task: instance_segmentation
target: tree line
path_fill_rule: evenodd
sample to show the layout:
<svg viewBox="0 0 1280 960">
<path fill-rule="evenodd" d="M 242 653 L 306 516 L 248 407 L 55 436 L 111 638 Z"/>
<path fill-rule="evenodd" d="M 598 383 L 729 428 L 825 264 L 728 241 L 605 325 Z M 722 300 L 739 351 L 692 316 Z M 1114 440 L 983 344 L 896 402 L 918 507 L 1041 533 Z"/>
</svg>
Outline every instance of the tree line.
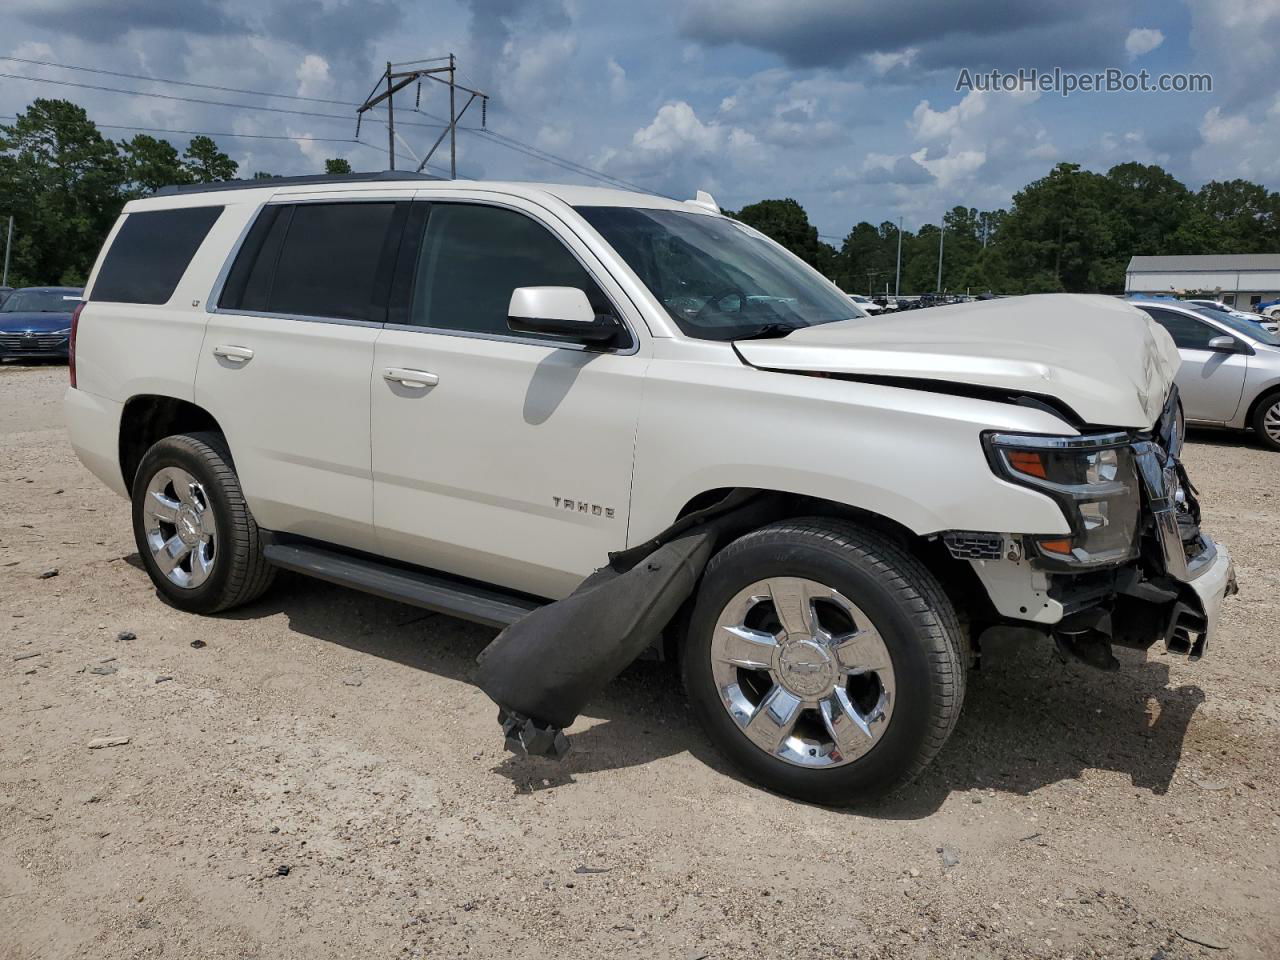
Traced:
<svg viewBox="0 0 1280 960">
<path fill-rule="evenodd" d="M 943 216 L 943 281 L 938 285 L 939 224 L 930 223 L 902 233 L 902 292 L 1122 292 L 1127 262 L 1132 255 L 1265 253 L 1280 252 L 1280 194 L 1247 180 L 1211 181 L 1194 192 L 1158 166 L 1130 162 L 1098 174 L 1073 163 L 1062 163 L 1015 194 L 1008 210 L 983 211 L 957 205 Z M 209 136 L 193 135 L 182 152 L 167 140 L 140 133 L 120 142 L 104 137 L 82 108 L 67 100 L 37 99 L 10 125 L 0 125 L 0 229 L 10 213 L 16 222 L 10 272 L 10 284 L 82 284 L 101 244 L 124 203 L 168 185 L 235 179 L 239 167 Z M 899 238 L 897 224 L 858 222 L 837 246 L 821 239 L 803 207 L 793 199 L 767 199 L 728 213 L 769 235 L 851 292 L 877 293 L 894 287 Z M 346 159 L 325 160 L 326 173 L 350 173 Z"/>
<path fill-rule="evenodd" d="M 114 141 L 103 136 L 82 107 L 66 100 L 36 99 L 12 124 L 0 125 L 0 239 L 11 214 L 15 223 L 9 275 L 10 286 L 53 284 L 78 286 L 84 284 L 100 247 L 125 202 L 153 193 L 162 186 L 229 180 L 238 176 L 238 164 L 219 148 L 212 137 L 193 135 L 182 153 L 167 140 L 140 133 L 127 140 Z M 351 172 L 346 159 L 326 160 L 326 173 Z M 261 170 L 253 174 L 254 178 L 269 178 L 272 174 Z"/>
<path fill-rule="evenodd" d="M 1194 192 L 1159 166 L 1131 162 L 1118 165 L 1100 175 L 1073 163 L 1061 163 L 1014 195 L 1010 208 L 992 211 L 956 206 L 943 215 L 943 282 L 938 287 L 939 225 L 932 223 L 902 234 L 901 293 L 988 291 L 1010 294 L 1041 292 L 1123 292 L 1126 266 L 1133 255 L 1280 253 L 1280 194 L 1247 180 L 1211 181 Z M 756 202 L 730 214 L 766 233 L 852 293 L 893 293 L 899 240 L 897 223 L 856 223 L 838 247 L 823 241 L 800 204 L 791 199 Z"/>
</svg>

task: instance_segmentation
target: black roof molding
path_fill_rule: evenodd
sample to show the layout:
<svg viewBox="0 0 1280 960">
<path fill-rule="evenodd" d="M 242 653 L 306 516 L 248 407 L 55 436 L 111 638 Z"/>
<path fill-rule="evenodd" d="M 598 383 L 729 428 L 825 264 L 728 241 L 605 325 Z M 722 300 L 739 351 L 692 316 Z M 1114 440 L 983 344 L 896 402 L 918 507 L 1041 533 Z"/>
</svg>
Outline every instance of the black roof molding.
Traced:
<svg viewBox="0 0 1280 960">
<path fill-rule="evenodd" d="M 166 196 L 217 191 L 287 186 L 399 181 L 414 180 L 438 181 L 445 179 L 433 175 L 403 171 L 389 170 L 369 173 L 327 174 L 220 181 L 194 184 L 169 185 L 158 189 L 153 196 Z"/>
</svg>

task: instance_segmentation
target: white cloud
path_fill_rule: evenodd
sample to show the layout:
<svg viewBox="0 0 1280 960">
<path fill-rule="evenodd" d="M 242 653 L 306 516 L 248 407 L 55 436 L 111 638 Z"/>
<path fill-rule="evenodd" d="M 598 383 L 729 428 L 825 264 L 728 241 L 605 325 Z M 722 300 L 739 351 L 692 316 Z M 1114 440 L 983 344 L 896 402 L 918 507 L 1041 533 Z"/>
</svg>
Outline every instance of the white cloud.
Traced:
<svg viewBox="0 0 1280 960">
<path fill-rule="evenodd" d="M 1201 135 L 1206 142 L 1212 144 L 1229 144 L 1243 137 L 1250 129 L 1250 121 L 1243 115 L 1224 115 L 1220 107 L 1215 106 L 1206 112 L 1200 126 Z"/>
<path fill-rule="evenodd" d="M 304 96 L 315 96 L 329 92 L 332 80 L 328 62 L 322 57 L 316 54 L 306 54 L 296 71 L 297 84 L 297 95 Z"/>
<path fill-rule="evenodd" d="M 626 95 L 627 89 L 627 72 L 614 58 L 610 57 L 607 63 L 610 93 L 615 100 L 623 99 Z"/>
<path fill-rule="evenodd" d="M 883 76 L 898 68 L 908 68 L 913 65 L 919 52 L 919 47 L 910 47 L 894 52 L 873 52 L 866 55 L 865 59 L 877 75 Z"/>
<path fill-rule="evenodd" d="M 1146 28 L 1135 28 L 1130 31 L 1125 42 L 1125 49 L 1130 59 L 1135 59 L 1153 51 L 1163 44 L 1165 36 L 1161 30 Z"/>
</svg>

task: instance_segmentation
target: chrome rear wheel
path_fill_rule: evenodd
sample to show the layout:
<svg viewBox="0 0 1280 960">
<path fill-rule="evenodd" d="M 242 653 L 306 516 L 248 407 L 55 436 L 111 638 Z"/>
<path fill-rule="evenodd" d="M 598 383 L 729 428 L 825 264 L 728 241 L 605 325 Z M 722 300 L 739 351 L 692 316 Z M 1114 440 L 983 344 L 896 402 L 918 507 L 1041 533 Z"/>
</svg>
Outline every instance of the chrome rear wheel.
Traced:
<svg viewBox="0 0 1280 960">
<path fill-rule="evenodd" d="M 156 472 L 148 482 L 143 508 L 146 541 L 158 569 L 173 585 L 186 589 L 200 587 L 212 573 L 217 557 L 217 536 L 216 521 L 210 498 L 203 485 L 185 469 L 168 465 Z"/>
</svg>

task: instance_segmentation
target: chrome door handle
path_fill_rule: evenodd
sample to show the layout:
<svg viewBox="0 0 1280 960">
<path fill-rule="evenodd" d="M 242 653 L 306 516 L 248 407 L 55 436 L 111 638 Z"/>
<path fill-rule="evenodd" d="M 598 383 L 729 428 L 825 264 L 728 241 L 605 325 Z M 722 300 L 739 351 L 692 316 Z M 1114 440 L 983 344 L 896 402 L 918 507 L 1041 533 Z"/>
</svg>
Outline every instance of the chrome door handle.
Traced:
<svg viewBox="0 0 1280 960">
<path fill-rule="evenodd" d="M 225 359 L 237 364 L 245 363 L 253 357 L 254 353 L 252 349 L 231 345 L 220 345 L 213 348 L 213 353 L 215 357 Z"/>
<path fill-rule="evenodd" d="M 437 385 L 439 381 L 439 375 L 430 372 L 406 368 L 385 368 L 382 375 L 384 379 L 390 382 L 395 382 L 412 389 L 422 389 Z"/>
</svg>

